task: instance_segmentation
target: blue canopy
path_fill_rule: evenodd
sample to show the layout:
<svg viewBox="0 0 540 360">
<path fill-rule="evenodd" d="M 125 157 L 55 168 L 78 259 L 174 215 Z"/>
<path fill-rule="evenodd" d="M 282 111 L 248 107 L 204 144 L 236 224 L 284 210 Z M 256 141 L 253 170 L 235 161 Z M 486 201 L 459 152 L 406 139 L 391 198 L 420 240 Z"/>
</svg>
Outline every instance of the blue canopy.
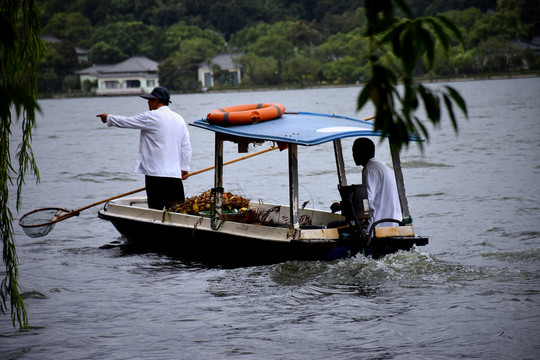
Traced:
<svg viewBox="0 0 540 360">
<path fill-rule="evenodd" d="M 349 137 L 368 136 L 381 136 L 380 131 L 374 131 L 374 125 L 369 122 L 358 119 L 337 115 L 322 114 L 306 112 L 299 112 L 297 113 L 286 113 L 280 118 L 247 125 L 223 126 L 210 124 L 206 119 L 197 120 L 190 125 L 205 129 L 230 136 L 251 139 L 291 143 L 301 145 L 316 145 L 335 140 Z M 418 138 L 411 136 L 412 140 L 418 141 Z"/>
</svg>

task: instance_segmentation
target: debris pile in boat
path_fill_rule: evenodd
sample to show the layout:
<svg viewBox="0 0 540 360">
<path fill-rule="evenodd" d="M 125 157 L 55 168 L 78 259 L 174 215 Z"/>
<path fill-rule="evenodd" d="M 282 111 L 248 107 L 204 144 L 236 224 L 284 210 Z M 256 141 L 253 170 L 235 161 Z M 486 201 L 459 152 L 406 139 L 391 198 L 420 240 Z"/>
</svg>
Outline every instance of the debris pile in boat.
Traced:
<svg viewBox="0 0 540 360">
<path fill-rule="evenodd" d="M 226 220 L 246 223 L 272 226 L 277 225 L 272 218 L 273 213 L 279 214 L 280 210 L 280 206 L 275 206 L 266 210 L 258 209 L 249 209 L 249 200 L 238 195 L 233 194 L 229 192 L 224 192 L 223 197 L 222 220 Z M 169 208 L 169 211 L 186 214 L 207 216 L 211 216 L 214 208 L 214 198 L 211 190 L 207 190 L 198 196 L 189 197 L 182 203 L 178 203 Z"/>
<path fill-rule="evenodd" d="M 196 215 L 204 211 L 211 211 L 214 207 L 214 202 L 213 195 L 211 190 L 207 190 L 198 196 L 188 197 L 183 203 L 179 203 L 172 206 L 169 211 L 187 214 Z M 233 194 L 229 192 L 223 192 L 223 210 L 226 211 L 235 211 L 234 210 L 242 212 L 247 210 L 249 206 L 249 199 L 246 199 L 238 195 Z"/>
</svg>

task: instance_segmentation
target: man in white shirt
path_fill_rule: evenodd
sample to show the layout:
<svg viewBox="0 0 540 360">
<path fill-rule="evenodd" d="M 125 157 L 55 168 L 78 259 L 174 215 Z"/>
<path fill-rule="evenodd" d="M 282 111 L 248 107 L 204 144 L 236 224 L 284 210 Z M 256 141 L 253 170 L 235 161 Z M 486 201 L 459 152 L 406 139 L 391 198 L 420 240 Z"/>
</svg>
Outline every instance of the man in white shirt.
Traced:
<svg viewBox="0 0 540 360">
<path fill-rule="evenodd" d="M 367 191 L 371 217 L 369 221 L 370 225 L 379 220 L 388 218 L 402 221 L 402 215 L 394 172 L 386 165 L 374 158 L 375 154 L 375 145 L 369 138 L 359 138 L 354 141 L 352 152 L 355 163 L 363 166 L 362 177 L 362 183 L 367 186 Z M 393 226 L 397 226 L 397 223 L 387 222 L 383 222 L 376 226 L 382 227 Z"/>
<path fill-rule="evenodd" d="M 151 93 L 139 96 L 148 100 L 149 111 L 130 117 L 104 113 L 96 116 L 109 126 L 113 126 L 140 130 L 140 138 L 139 151 L 133 172 L 144 174 L 149 208 L 161 210 L 174 204 L 185 200 L 184 190 L 182 180 L 187 179 L 190 168 L 191 157 L 192 153 L 189 134 L 186 123 L 181 116 L 169 108 L 170 94 L 166 88 L 160 86 L 153 89 Z"/>
</svg>

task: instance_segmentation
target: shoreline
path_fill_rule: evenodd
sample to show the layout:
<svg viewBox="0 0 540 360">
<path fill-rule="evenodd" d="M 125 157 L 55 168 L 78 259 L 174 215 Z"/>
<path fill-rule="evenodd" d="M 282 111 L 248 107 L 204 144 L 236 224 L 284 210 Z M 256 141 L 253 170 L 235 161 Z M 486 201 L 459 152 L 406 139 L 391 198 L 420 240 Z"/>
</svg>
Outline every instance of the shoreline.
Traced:
<svg viewBox="0 0 540 360">
<path fill-rule="evenodd" d="M 171 95 L 180 95 L 195 94 L 214 93 L 249 92 L 255 92 L 287 90 L 315 89 L 330 88 L 362 87 L 364 83 L 358 83 L 354 84 L 323 84 L 309 85 L 301 87 L 293 85 L 254 87 L 241 87 L 241 85 L 235 88 L 212 89 L 207 91 L 183 92 L 171 92 Z M 515 74 L 485 75 L 454 77 L 416 77 L 415 81 L 423 83 L 433 83 L 456 82 L 477 81 L 510 79 L 531 78 L 540 77 L 540 73 L 517 73 Z M 38 100 L 70 98 L 107 97 L 116 97 L 133 96 L 133 94 L 120 94 L 112 96 L 110 95 L 97 95 L 92 93 L 88 94 L 81 93 L 65 94 L 56 93 L 49 96 L 38 96 Z"/>
</svg>

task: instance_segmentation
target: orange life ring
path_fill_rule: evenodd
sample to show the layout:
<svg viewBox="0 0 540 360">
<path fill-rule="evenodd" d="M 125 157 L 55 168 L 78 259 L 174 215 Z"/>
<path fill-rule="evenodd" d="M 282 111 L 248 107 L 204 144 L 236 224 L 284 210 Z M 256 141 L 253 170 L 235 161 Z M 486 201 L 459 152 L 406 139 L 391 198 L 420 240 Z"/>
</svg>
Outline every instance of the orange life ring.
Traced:
<svg viewBox="0 0 540 360">
<path fill-rule="evenodd" d="M 283 105 L 276 103 L 260 103 L 258 104 L 250 104 L 225 107 L 216 109 L 210 112 L 207 116 L 207 120 L 210 124 L 219 125 L 244 125 L 269 120 L 276 119 L 282 116 L 285 111 L 285 107 Z"/>
</svg>

